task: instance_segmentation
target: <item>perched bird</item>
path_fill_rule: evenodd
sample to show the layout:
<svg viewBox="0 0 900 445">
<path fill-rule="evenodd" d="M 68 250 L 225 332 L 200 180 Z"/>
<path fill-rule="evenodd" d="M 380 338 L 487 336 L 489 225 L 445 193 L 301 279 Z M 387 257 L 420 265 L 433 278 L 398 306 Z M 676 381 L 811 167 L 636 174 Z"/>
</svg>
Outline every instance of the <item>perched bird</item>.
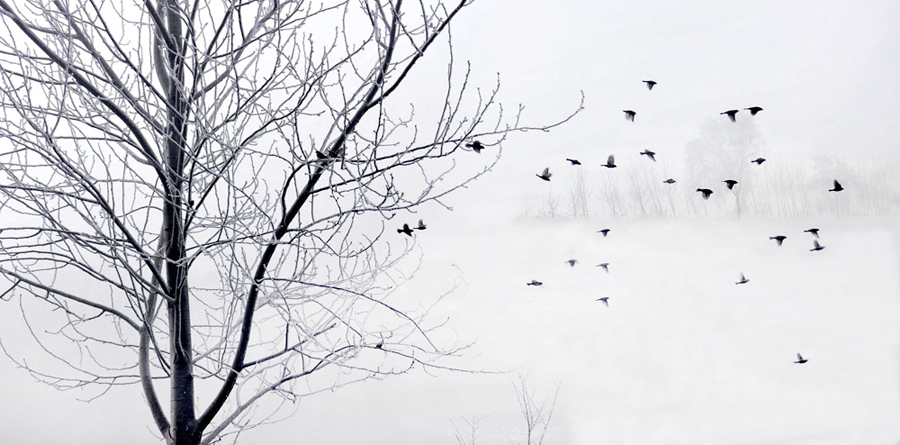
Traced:
<svg viewBox="0 0 900 445">
<path fill-rule="evenodd" d="M 571 259 L 566 261 L 571 267 L 574 267 L 578 260 L 574 259 Z"/>
<path fill-rule="evenodd" d="M 328 156 L 319 150 L 316 150 L 316 154 L 317 158 L 321 160 L 328 159 Z"/>
<path fill-rule="evenodd" d="M 820 245 L 818 242 L 819 241 L 814 240 L 814 247 L 809 251 L 819 251 L 824 249 L 825 247 Z"/>
<path fill-rule="evenodd" d="M 812 234 L 817 238 L 819 238 L 818 231 L 820 230 L 817 228 L 810 228 L 812 229 L 804 230 L 804 231 Z"/>
<path fill-rule="evenodd" d="M 751 161 L 751 163 L 756 163 L 759 165 L 760 165 L 767 160 L 761 157 Z"/>
<path fill-rule="evenodd" d="M 480 151 L 484 149 L 485 147 L 482 142 L 478 141 L 480 140 L 475 140 L 475 141 L 465 144 L 465 146 L 470 148 L 475 152 L 480 154 Z"/>
<path fill-rule="evenodd" d="M 758 112 L 763 110 L 763 108 L 756 106 L 748 108 L 745 108 L 745 110 L 750 110 L 751 115 L 755 116 Z"/>
<path fill-rule="evenodd" d="M 609 263 L 603 263 L 599 264 L 595 267 L 602 267 L 608 274 L 609 270 L 608 267 Z"/>
<path fill-rule="evenodd" d="M 797 364 L 803 364 L 807 362 L 808 360 L 803 358 L 801 354 L 799 353 L 797 353 L 797 360 L 793 362 Z"/>
<path fill-rule="evenodd" d="M 549 171 L 549 168 L 545 168 L 541 174 L 539 174 L 535 175 L 545 181 L 550 181 L 550 179 L 552 175 Z"/>
<path fill-rule="evenodd" d="M 602 233 L 603 236 L 606 237 L 610 230 L 611 229 L 602 229 L 598 231 L 598 233 Z"/>
<path fill-rule="evenodd" d="M 640 155 L 645 155 L 649 158 L 655 162 L 655 155 L 656 153 L 649 150 L 645 150 L 645 151 L 640 152 Z"/>
<path fill-rule="evenodd" d="M 383 341 L 379 341 L 375 346 L 376 349 L 382 349 L 384 345 L 384 343 Z"/>
<path fill-rule="evenodd" d="M 542 286 L 543 284 L 542 282 L 535 280 L 530 281 L 532 282 L 526 283 L 526 285 L 531 286 Z"/>
<path fill-rule="evenodd" d="M 633 122 L 636 115 L 636 112 L 635 112 L 631 110 L 622 110 L 624 111 L 626 120 L 632 121 Z"/>
<path fill-rule="evenodd" d="M 600 298 L 599 298 L 595 301 L 601 301 L 605 305 L 608 307 L 609 305 L 608 301 L 609 297 L 602 297 Z"/>
<path fill-rule="evenodd" d="M 570 162 L 572 166 L 577 165 L 582 165 L 581 162 L 576 159 L 574 159 L 566 158 L 566 160 Z"/>
<path fill-rule="evenodd" d="M 653 87 L 658 83 L 652 80 L 643 80 L 643 82 L 647 84 L 648 90 L 652 90 L 653 88 Z"/>
<path fill-rule="evenodd" d="M 397 229 L 397 232 L 406 234 L 408 236 L 412 236 L 413 231 L 409 226 L 408 224 L 403 224 L 403 228 L 401 229 Z"/>
<path fill-rule="evenodd" d="M 607 163 L 605 164 L 600 164 L 603 166 L 609 168 L 614 168 L 618 167 L 615 164 L 614 155 L 610 155 L 608 158 Z"/>
<path fill-rule="evenodd" d="M 747 283 L 749 280 L 745 278 L 745 277 L 742 272 L 740 276 L 741 277 L 739 281 L 734 284 L 736 284 L 738 285 Z"/>
<path fill-rule="evenodd" d="M 677 181 L 673 180 L 675 179 L 669 178 L 666 180 L 662 183 L 673 184 Z"/>
<path fill-rule="evenodd" d="M 417 227 L 414 228 L 417 230 L 426 230 L 426 228 L 427 228 L 422 219 L 420 219 L 419 218 Z"/>
<path fill-rule="evenodd" d="M 713 191 L 709 189 L 699 188 L 695 191 L 703 193 L 702 194 L 703 198 L 708 200 L 709 196 L 713 193 Z"/>
<path fill-rule="evenodd" d="M 733 188 L 738 182 L 734 180 L 729 179 L 722 182 L 726 183 L 728 189 L 730 190 L 734 189 Z"/>
<path fill-rule="evenodd" d="M 727 115 L 732 122 L 736 122 L 736 114 L 740 111 L 738 110 L 729 110 L 721 113 L 719 114 L 723 115 Z"/>
<path fill-rule="evenodd" d="M 829 191 L 838 192 L 844 190 L 844 189 L 841 185 L 837 180 L 834 180 L 833 185 L 834 183 L 834 187 L 833 189 L 829 189 Z"/>
<path fill-rule="evenodd" d="M 776 240 L 778 246 L 781 246 L 783 242 L 787 237 L 786 236 L 778 235 L 779 236 L 769 237 L 769 239 L 774 240 Z"/>
</svg>

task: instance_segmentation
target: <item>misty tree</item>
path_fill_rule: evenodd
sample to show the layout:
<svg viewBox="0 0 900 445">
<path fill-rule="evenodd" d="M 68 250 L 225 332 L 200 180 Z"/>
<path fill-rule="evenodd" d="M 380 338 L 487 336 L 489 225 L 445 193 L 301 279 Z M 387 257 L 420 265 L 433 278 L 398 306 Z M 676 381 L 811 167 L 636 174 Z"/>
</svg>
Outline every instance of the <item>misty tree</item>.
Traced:
<svg viewBox="0 0 900 445">
<path fill-rule="evenodd" d="M 100 2 L 89 0 L 0 0 L 0 91 L 2 95 L 0 171 L 0 271 L 7 283 L 1 298 L 18 301 L 45 367 L 10 352 L 10 356 L 40 379 L 60 388 L 100 388 L 139 383 L 159 436 L 170 444 L 212 443 L 267 420 L 273 413 L 253 408 L 272 398 L 289 402 L 352 382 L 401 373 L 457 351 L 434 343 L 425 309 L 396 307 L 386 298 L 397 277 L 390 275 L 414 239 L 395 232 L 410 212 L 429 202 L 436 202 L 488 171 L 499 158 L 499 145 L 510 132 L 551 128 L 521 126 L 518 111 L 506 116 L 495 99 L 499 82 L 486 91 L 469 86 L 470 69 L 455 70 L 449 25 L 470 2 L 417 1 L 306 2 L 291 0 L 223 2 L 175 0 Z M 488 145 L 481 156 L 465 148 L 464 143 L 477 137 Z M 425 82 L 417 73 L 439 72 Z"/>
</svg>

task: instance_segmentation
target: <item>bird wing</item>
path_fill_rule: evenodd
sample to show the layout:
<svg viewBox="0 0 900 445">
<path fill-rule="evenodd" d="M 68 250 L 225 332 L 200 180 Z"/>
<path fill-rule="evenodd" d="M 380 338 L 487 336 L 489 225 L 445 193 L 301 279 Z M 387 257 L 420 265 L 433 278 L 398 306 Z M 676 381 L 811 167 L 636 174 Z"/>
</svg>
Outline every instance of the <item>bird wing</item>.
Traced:
<svg viewBox="0 0 900 445">
<path fill-rule="evenodd" d="M 841 187 L 840 183 L 836 180 L 834 180 L 834 188 L 841 188 Z"/>
<path fill-rule="evenodd" d="M 548 167 L 544 169 L 542 173 L 542 176 L 550 176 L 549 169 L 549 167 Z"/>
<path fill-rule="evenodd" d="M 610 155 L 608 158 L 607 164 L 610 165 L 614 164 L 614 155 Z"/>
<path fill-rule="evenodd" d="M 796 353 L 798 361 L 802 361 L 803 359 L 802 355 L 800 353 Z"/>
</svg>

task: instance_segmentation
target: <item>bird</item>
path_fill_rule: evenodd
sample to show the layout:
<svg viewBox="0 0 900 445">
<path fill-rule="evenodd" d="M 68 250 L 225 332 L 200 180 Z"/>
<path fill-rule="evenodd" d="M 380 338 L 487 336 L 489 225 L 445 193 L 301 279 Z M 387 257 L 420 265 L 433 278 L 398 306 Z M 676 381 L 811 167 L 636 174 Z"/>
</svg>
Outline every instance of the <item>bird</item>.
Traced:
<svg viewBox="0 0 900 445">
<path fill-rule="evenodd" d="M 409 226 L 408 224 L 403 224 L 403 228 L 401 229 L 397 229 L 397 232 L 406 234 L 408 236 L 412 236 L 413 231 Z"/>
<path fill-rule="evenodd" d="M 746 108 L 744 109 L 750 111 L 751 115 L 755 116 L 758 112 L 763 110 L 763 108 L 756 106 L 752 106 L 754 107 Z"/>
<path fill-rule="evenodd" d="M 703 196 L 703 199 L 707 199 L 707 201 L 709 197 L 713 192 L 713 191 L 709 189 L 699 188 L 695 191 L 701 192 Z"/>
<path fill-rule="evenodd" d="M 723 181 L 727 186 L 729 190 L 732 190 L 733 188 L 738 182 L 730 179 L 728 180 Z"/>
<path fill-rule="evenodd" d="M 383 341 L 379 341 L 375 346 L 375 349 L 382 349 L 384 345 L 384 343 Z"/>
<path fill-rule="evenodd" d="M 571 267 L 574 267 L 578 260 L 574 259 L 571 259 L 566 261 Z"/>
<path fill-rule="evenodd" d="M 473 142 L 465 144 L 465 146 L 470 148 L 475 152 L 480 154 L 480 151 L 484 149 L 485 147 L 483 143 L 478 140 L 474 140 Z"/>
<path fill-rule="evenodd" d="M 645 150 L 645 151 L 640 152 L 640 155 L 645 155 L 649 158 L 655 162 L 655 155 L 656 153 L 649 150 Z"/>
<path fill-rule="evenodd" d="M 806 232 L 813 234 L 816 238 L 819 238 L 818 231 L 820 230 L 817 228 L 813 228 L 809 229 L 803 231 Z"/>
<path fill-rule="evenodd" d="M 741 272 L 740 277 L 741 277 L 739 281 L 734 284 L 738 284 L 737 285 L 748 283 L 749 281 Z"/>
<path fill-rule="evenodd" d="M 838 192 L 844 190 L 844 189 L 841 185 L 837 180 L 835 180 L 833 181 L 834 187 L 833 189 L 829 189 L 829 191 Z"/>
<path fill-rule="evenodd" d="M 809 251 L 819 251 L 824 249 L 825 247 L 820 245 L 818 242 L 819 241 L 814 240 L 814 247 Z"/>
<path fill-rule="evenodd" d="M 602 267 L 608 274 L 609 270 L 608 267 L 609 263 L 602 263 L 595 266 L 598 267 Z"/>
<path fill-rule="evenodd" d="M 427 228 L 422 219 L 420 219 L 419 218 L 417 227 L 414 228 L 417 230 L 426 230 L 426 228 Z"/>
<path fill-rule="evenodd" d="M 760 165 L 767 160 L 761 157 L 751 161 L 751 163 L 756 163 L 759 165 Z"/>
<path fill-rule="evenodd" d="M 658 83 L 652 80 L 643 80 L 642 82 L 646 83 L 649 91 L 653 89 L 653 87 Z"/>
<path fill-rule="evenodd" d="M 673 180 L 675 179 L 669 178 L 662 182 L 665 183 L 669 184 L 673 184 L 677 181 Z"/>
<path fill-rule="evenodd" d="M 545 168 L 541 174 L 540 174 L 535 175 L 545 181 L 550 181 L 550 179 L 552 175 L 549 171 L 549 167 Z"/>
<path fill-rule="evenodd" d="M 609 297 L 603 297 L 599 298 L 595 301 L 599 301 L 603 302 L 604 305 L 608 307 L 609 305 L 608 301 Z"/>
<path fill-rule="evenodd" d="M 574 159 L 566 158 L 566 160 L 570 162 L 572 166 L 577 165 L 582 165 L 580 161 L 576 159 Z"/>
<path fill-rule="evenodd" d="M 736 114 L 740 111 L 738 110 L 729 110 L 721 113 L 719 113 L 723 115 L 727 115 L 732 122 L 736 122 Z"/>
<path fill-rule="evenodd" d="M 769 239 L 774 240 L 776 241 L 778 246 L 781 246 L 783 242 L 787 237 L 782 235 L 777 235 L 779 236 L 769 237 Z"/>
<path fill-rule="evenodd" d="M 797 360 L 793 362 L 797 364 L 803 364 L 807 362 L 808 360 L 803 358 L 801 354 L 799 353 L 797 353 Z"/>
<path fill-rule="evenodd" d="M 321 160 L 328 159 L 328 156 L 319 150 L 315 150 L 317 158 Z"/>
<path fill-rule="evenodd" d="M 636 115 L 636 112 L 635 112 L 631 110 L 622 110 L 624 111 L 626 120 L 632 121 L 633 122 Z"/>
<path fill-rule="evenodd" d="M 618 167 L 615 164 L 614 155 L 610 155 L 608 158 L 607 162 L 606 164 L 602 164 L 602 166 L 609 168 L 614 168 Z"/>
<path fill-rule="evenodd" d="M 542 286 L 543 284 L 542 282 L 535 280 L 530 281 L 532 282 L 526 283 L 526 285 L 531 286 Z"/>
<path fill-rule="evenodd" d="M 597 232 L 602 234 L 605 238 L 610 230 L 611 229 L 602 229 Z"/>
</svg>

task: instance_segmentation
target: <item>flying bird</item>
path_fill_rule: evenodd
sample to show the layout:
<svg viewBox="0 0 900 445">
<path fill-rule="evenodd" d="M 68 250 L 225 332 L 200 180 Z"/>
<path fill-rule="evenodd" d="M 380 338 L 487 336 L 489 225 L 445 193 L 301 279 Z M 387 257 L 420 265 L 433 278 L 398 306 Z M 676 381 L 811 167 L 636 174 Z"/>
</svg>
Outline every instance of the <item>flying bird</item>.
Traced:
<svg viewBox="0 0 900 445">
<path fill-rule="evenodd" d="M 542 282 L 535 280 L 530 281 L 532 282 L 526 283 L 526 285 L 531 286 L 542 286 L 543 284 Z"/>
<path fill-rule="evenodd" d="M 662 183 L 673 184 L 677 181 L 673 180 L 675 179 L 669 178 L 666 180 Z"/>
<path fill-rule="evenodd" d="M 484 149 L 485 147 L 482 142 L 478 141 L 480 140 L 475 140 L 475 141 L 465 144 L 465 146 L 470 148 L 475 152 L 480 154 L 480 151 Z"/>
<path fill-rule="evenodd" d="M 397 229 L 397 232 L 406 234 L 408 236 L 412 236 L 413 231 L 409 226 L 408 224 L 403 224 L 403 228 L 401 229 Z"/>
<path fill-rule="evenodd" d="M 837 180 L 835 180 L 833 181 L 834 187 L 833 189 L 829 189 L 829 191 L 838 192 L 844 190 L 844 189 L 841 185 Z"/>
<path fill-rule="evenodd" d="M 602 233 L 603 236 L 606 237 L 610 230 L 611 229 L 602 229 L 598 231 L 598 233 Z"/>
<path fill-rule="evenodd" d="M 609 270 L 608 267 L 609 263 L 602 263 L 595 266 L 598 267 L 602 267 L 608 274 Z"/>
<path fill-rule="evenodd" d="M 636 112 L 635 112 L 631 110 L 622 110 L 624 111 L 626 120 L 632 121 L 633 122 L 636 115 Z"/>
<path fill-rule="evenodd" d="M 574 267 L 578 260 L 574 259 L 571 259 L 566 261 L 571 267 Z"/>
<path fill-rule="evenodd" d="M 652 80 L 643 80 L 644 83 L 647 84 L 648 90 L 652 90 L 653 88 L 653 87 L 658 83 Z"/>
<path fill-rule="evenodd" d="M 741 277 L 739 281 L 734 284 L 736 284 L 738 285 L 747 283 L 749 280 L 745 278 L 745 277 L 742 272 L 740 275 L 740 277 Z"/>
<path fill-rule="evenodd" d="M 820 230 L 817 228 L 810 228 L 812 229 L 804 230 L 804 231 L 812 234 L 817 238 L 819 238 L 818 231 Z"/>
<path fill-rule="evenodd" d="M 745 108 L 745 110 L 749 110 L 752 116 L 755 116 L 758 112 L 763 110 L 763 108 L 757 106 L 753 106 L 755 107 Z"/>
<path fill-rule="evenodd" d="M 728 180 L 723 181 L 727 186 L 729 190 L 732 190 L 733 188 L 738 182 L 730 179 Z"/>
<path fill-rule="evenodd" d="M 732 122 L 736 122 L 736 114 L 740 111 L 738 110 L 729 110 L 721 113 L 719 114 L 723 115 L 727 115 Z"/>
<path fill-rule="evenodd" d="M 761 157 L 751 161 L 751 163 L 756 163 L 759 165 L 760 165 L 767 160 Z"/>
<path fill-rule="evenodd" d="M 422 219 L 420 219 L 419 218 L 417 227 L 414 228 L 417 230 L 426 230 L 426 228 L 427 228 Z"/>
<path fill-rule="evenodd" d="M 541 174 L 537 174 L 536 176 L 545 181 L 550 181 L 550 179 L 552 175 L 549 171 L 549 167 L 545 168 Z"/>
<path fill-rule="evenodd" d="M 819 251 L 824 249 L 825 247 L 820 245 L 818 242 L 819 241 L 814 240 L 814 247 L 809 251 Z"/>
<path fill-rule="evenodd" d="M 778 235 L 779 236 L 769 237 L 769 239 L 774 240 L 776 241 L 778 246 L 781 246 L 783 242 L 787 237 L 786 236 Z"/>
<path fill-rule="evenodd" d="M 640 152 L 640 155 L 645 155 L 649 158 L 655 162 L 655 155 L 656 153 L 649 150 L 645 150 L 645 151 Z"/>
<path fill-rule="evenodd" d="M 604 305 L 608 307 L 609 305 L 608 301 L 609 297 L 603 297 L 599 298 L 595 301 L 599 301 L 603 302 Z"/>
<path fill-rule="evenodd" d="M 803 358 L 801 354 L 799 353 L 797 353 L 797 360 L 793 362 L 797 364 L 803 364 L 807 362 L 808 360 Z"/>
<path fill-rule="evenodd" d="M 572 166 L 577 165 L 582 165 L 581 162 L 576 159 L 574 159 L 566 158 L 566 160 L 570 162 Z"/>
<path fill-rule="evenodd" d="M 703 198 L 704 199 L 708 200 L 709 196 L 713 193 L 713 191 L 709 189 L 699 188 L 695 191 L 703 193 L 702 194 Z"/>
<path fill-rule="evenodd" d="M 603 166 L 609 168 L 614 168 L 618 167 L 615 164 L 614 159 L 614 155 L 610 155 L 608 158 L 607 163 L 605 164 L 600 164 Z"/>
</svg>

